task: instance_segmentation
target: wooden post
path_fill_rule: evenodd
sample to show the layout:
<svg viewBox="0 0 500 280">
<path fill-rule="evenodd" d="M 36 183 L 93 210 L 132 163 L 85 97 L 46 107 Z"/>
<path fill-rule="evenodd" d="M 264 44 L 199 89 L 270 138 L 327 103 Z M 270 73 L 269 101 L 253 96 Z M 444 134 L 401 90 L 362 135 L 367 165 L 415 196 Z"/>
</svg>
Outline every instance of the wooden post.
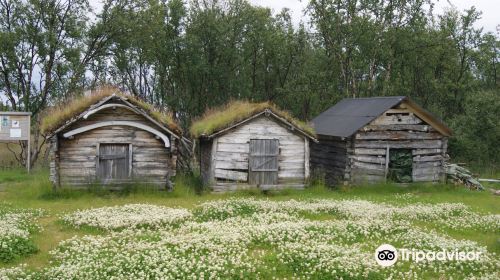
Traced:
<svg viewBox="0 0 500 280">
<path fill-rule="evenodd" d="M 30 173 L 31 165 L 31 124 L 31 115 L 29 115 L 28 118 L 28 140 L 27 147 L 28 145 L 27 158 L 27 169 L 28 173 Z"/>
<path fill-rule="evenodd" d="M 389 147 L 387 144 L 386 151 L 385 168 L 385 181 L 387 182 L 388 171 L 389 163 Z"/>
<path fill-rule="evenodd" d="M 210 164 L 209 183 L 210 185 L 214 185 L 216 184 L 215 173 L 215 167 L 217 154 L 218 148 L 217 150 L 218 142 L 218 137 L 215 137 L 212 142 L 211 153 Z"/>
<path fill-rule="evenodd" d="M 305 145 L 304 149 L 305 153 L 304 165 L 305 171 L 305 181 L 307 182 L 308 179 L 310 174 L 310 158 L 309 143 L 309 139 L 306 137 L 304 137 L 305 141 Z"/>
</svg>

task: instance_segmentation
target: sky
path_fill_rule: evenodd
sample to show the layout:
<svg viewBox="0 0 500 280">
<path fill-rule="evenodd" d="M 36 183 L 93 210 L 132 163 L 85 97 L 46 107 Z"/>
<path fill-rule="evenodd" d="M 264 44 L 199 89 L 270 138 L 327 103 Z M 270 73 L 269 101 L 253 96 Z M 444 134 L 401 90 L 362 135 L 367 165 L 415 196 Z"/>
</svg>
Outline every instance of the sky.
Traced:
<svg viewBox="0 0 500 280">
<path fill-rule="evenodd" d="M 477 22 L 476 27 L 479 28 L 483 27 L 485 32 L 500 32 L 500 27 L 496 27 L 500 25 L 500 18 L 499 14 L 500 10 L 500 0 L 438 0 L 435 4 L 435 13 L 439 14 L 453 5 L 458 9 L 462 11 L 471 7 L 471 6 L 475 6 L 477 10 L 482 11 L 482 18 Z M 297 25 L 301 20 L 305 22 L 308 20 L 304 15 L 303 11 L 307 5 L 308 0 L 250 0 L 250 2 L 260 6 L 270 7 L 275 13 L 281 11 L 285 7 L 290 9 L 294 21 Z"/>
<path fill-rule="evenodd" d="M 439 14 L 453 5 L 458 9 L 462 11 L 471 7 L 471 6 L 475 6 L 477 10 L 482 11 L 482 17 L 476 24 L 476 28 L 482 28 L 486 32 L 500 32 L 500 16 L 498 16 L 500 9 L 500 0 L 435 0 L 435 13 Z M 288 8 L 290 11 L 294 22 L 297 26 L 301 21 L 307 23 L 308 19 L 304 14 L 304 10 L 307 6 L 308 0 L 249 0 L 249 2 L 259 6 L 269 7 L 274 13 L 278 13 L 284 8 Z M 92 6 L 98 11 L 102 5 L 100 0 L 89 0 Z"/>
</svg>

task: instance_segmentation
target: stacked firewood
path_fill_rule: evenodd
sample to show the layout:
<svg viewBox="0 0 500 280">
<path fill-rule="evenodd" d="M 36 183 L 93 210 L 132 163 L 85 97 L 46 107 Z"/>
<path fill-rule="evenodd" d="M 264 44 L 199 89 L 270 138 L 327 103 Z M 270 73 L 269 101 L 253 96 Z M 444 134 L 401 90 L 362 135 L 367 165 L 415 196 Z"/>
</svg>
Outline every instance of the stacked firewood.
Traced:
<svg viewBox="0 0 500 280">
<path fill-rule="evenodd" d="M 452 181 L 454 183 L 463 185 L 472 190 L 484 190 L 484 188 L 480 182 L 475 178 L 471 171 L 457 164 L 446 163 L 446 169 L 447 179 Z"/>
</svg>

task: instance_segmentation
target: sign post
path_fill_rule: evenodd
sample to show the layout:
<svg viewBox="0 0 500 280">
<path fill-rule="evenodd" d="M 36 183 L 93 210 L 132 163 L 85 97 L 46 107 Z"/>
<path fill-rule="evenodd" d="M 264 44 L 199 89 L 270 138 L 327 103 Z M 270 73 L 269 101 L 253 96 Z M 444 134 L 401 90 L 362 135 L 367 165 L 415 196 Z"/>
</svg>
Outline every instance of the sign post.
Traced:
<svg viewBox="0 0 500 280">
<path fill-rule="evenodd" d="M 27 156 L 26 167 L 29 173 L 30 172 L 31 152 L 30 127 L 31 129 L 31 112 L 0 112 L 0 142 L 8 142 L 27 141 Z"/>
</svg>

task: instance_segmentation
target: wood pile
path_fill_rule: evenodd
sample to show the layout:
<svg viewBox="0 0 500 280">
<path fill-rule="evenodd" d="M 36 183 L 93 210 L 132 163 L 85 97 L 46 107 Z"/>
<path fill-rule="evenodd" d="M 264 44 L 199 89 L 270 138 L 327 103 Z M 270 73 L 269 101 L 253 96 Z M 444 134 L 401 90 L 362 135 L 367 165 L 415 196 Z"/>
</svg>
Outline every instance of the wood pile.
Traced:
<svg viewBox="0 0 500 280">
<path fill-rule="evenodd" d="M 472 190 L 485 190 L 481 183 L 477 180 L 469 170 L 461 166 L 454 164 L 446 163 L 446 169 L 447 179 L 450 180 L 456 184 L 461 184 Z"/>
</svg>

